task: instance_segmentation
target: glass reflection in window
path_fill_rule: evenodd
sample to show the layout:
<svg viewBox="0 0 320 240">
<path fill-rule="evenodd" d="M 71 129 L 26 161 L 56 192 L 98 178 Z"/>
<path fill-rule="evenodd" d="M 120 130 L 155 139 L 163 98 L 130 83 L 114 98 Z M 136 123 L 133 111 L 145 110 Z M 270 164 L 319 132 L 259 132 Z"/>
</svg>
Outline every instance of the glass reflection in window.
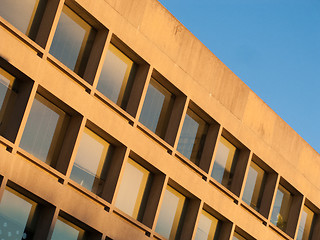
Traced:
<svg viewBox="0 0 320 240">
<path fill-rule="evenodd" d="M 33 102 L 23 134 L 20 144 L 20 147 L 44 162 L 50 165 L 57 158 L 58 150 L 61 146 L 64 135 L 69 118 L 67 114 L 44 98 L 41 95 L 37 94 Z"/>
<path fill-rule="evenodd" d="M 167 186 L 164 196 L 159 215 L 155 231 L 163 236 L 168 239 L 171 240 L 175 239 L 178 233 L 179 226 L 182 219 L 183 210 L 186 200 L 184 196 L 172 188 Z"/>
<path fill-rule="evenodd" d="M 50 53 L 59 60 L 65 65 L 76 73 L 81 76 L 83 75 L 94 39 L 96 32 L 92 27 L 69 8 L 65 5 L 62 10 L 62 11 L 56 31 L 50 49 Z"/>
<path fill-rule="evenodd" d="M 38 204 L 15 191 L 9 188 L 6 188 L 3 194 L 0 204 L 0 230 L 2 238 L 5 236 L 5 239 L 33 239 L 34 232 L 38 214 Z"/>
<path fill-rule="evenodd" d="M 113 146 L 109 143 L 93 132 L 86 127 L 81 137 L 80 143 L 71 174 L 70 178 L 72 179 L 89 190 L 97 194 L 101 194 L 105 179 L 108 164 L 111 160 L 112 155 L 113 151 Z"/>
<path fill-rule="evenodd" d="M 285 231 L 286 229 L 288 218 L 290 207 L 291 207 L 292 197 L 291 193 L 286 189 L 283 186 L 279 185 L 276 196 L 271 217 L 271 222 L 282 230 Z"/>
<path fill-rule="evenodd" d="M 165 133 L 169 119 L 171 111 L 173 105 L 174 97 L 170 92 L 154 79 L 152 78 L 148 87 L 147 93 L 144 102 L 139 121 L 152 131 L 162 138 L 164 138 Z"/>
<path fill-rule="evenodd" d="M 182 128 L 178 145 L 177 150 L 194 163 L 198 164 L 200 159 L 208 127 L 207 123 L 196 114 L 192 110 L 188 109 Z"/>
<path fill-rule="evenodd" d="M 201 214 L 199 219 L 198 228 L 196 233 L 195 240 L 215 240 L 218 238 L 219 230 L 219 220 L 214 217 L 207 212 L 203 210 Z"/>
<path fill-rule="evenodd" d="M 12 101 L 16 96 L 16 94 L 12 89 L 15 79 L 16 78 L 1 68 L 0 69 L 0 125 L 2 121 L 7 107 L 10 101 Z"/>
<path fill-rule="evenodd" d="M 0 15 L 14 26 L 19 30 L 30 37 L 30 38 L 34 40 L 40 24 L 46 4 L 47 0 L 22 0 L 24 1 L 18 0 L 0 0 L 0 4 L 1 6 L 0 11 Z"/>
<path fill-rule="evenodd" d="M 147 195 L 148 195 L 148 183 L 150 180 L 150 172 L 137 163 L 131 159 L 128 159 L 127 163 L 126 163 L 123 175 L 121 181 L 116 201 L 115 206 L 120 209 L 129 215 L 141 221 Z"/>
<path fill-rule="evenodd" d="M 313 211 L 311 211 L 308 207 L 304 206 L 301 215 L 300 222 L 298 230 L 297 240 L 309 240 L 311 236 L 313 222 L 314 216 L 315 215 Z"/>
<path fill-rule="evenodd" d="M 118 49 L 111 44 L 108 49 L 105 59 L 104 63 L 98 83 L 97 88 L 101 93 L 124 109 L 127 104 L 132 85 L 136 67 L 134 62 Z"/>
<path fill-rule="evenodd" d="M 265 176 L 265 171 L 256 164 L 253 162 L 251 162 L 247 178 L 246 185 L 244 190 L 243 199 L 245 202 L 256 210 L 259 210 L 261 200 L 263 192 Z"/>
<path fill-rule="evenodd" d="M 237 148 L 227 140 L 223 137 L 221 137 L 218 146 L 211 176 L 225 187 L 229 188 L 231 185 L 232 180 L 236 163 L 237 153 Z"/>
<path fill-rule="evenodd" d="M 67 221 L 59 216 L 55 224 L 54 230 L 52 235 L 51 240 L 82 240 L 84 239 L 85 231 L 77 226 L 68 221 Z"/>
</svg>

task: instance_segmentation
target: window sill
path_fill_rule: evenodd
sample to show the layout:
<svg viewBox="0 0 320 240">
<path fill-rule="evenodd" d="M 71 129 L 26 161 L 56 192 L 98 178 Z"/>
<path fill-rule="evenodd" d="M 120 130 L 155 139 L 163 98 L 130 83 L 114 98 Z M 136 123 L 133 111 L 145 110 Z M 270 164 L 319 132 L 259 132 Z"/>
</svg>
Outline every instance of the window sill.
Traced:
<svg viewBox="0 0 320 240">
<path fill-rule="evenodd" d="M 105 96 L 101 93 L 99 91 L 95 90 L 94 95 L 96 97 L 111 108 L 112 109 L 121 116 L 128 120 L 129 124 L 132 125 L 134 124 L 135 120 L 133 117 L 119 106 Z"/>
<path fill-rule="evenodd" d="M 208 177 L 208 174 L 198 166 L 194 163 L 184 156 L 179 152 L 176 152 L 175 155 L 176 157 L 191 168 L 197 173 L 206 181 Z"/>
<path fill-rule="evenodd" d="M 0 15 L 0 26 L 1 26 L 7 30 L 16 37 L 33 50 L 37 53 L 37 55 L 42 57 L 44 54 L 45 50 L 32 40 L 26 35 L 20 31 L 3 18 Z"/>
<path fill-rule="evenodd" d="M 125 220 L 132 224 L 136 227 L 145 232 L 145 235 L 150 234 L 152 231 L 152 229 L 151 229 L 145 225 L 129 215 L 120 210 L 121 209 L 116 208 L 112 211 L 116 214 Z"/>
<path fill-rule="evenodd" d="M 23 157 L 33 163 L 40 167 L 58 179 L 59 183 L 62 179 L 62 182 L 65 178 L 65 175 L 64 175 L 57 170 L 52 167 L 46 163 L 39 159 L 34 156 L 26 151 L 20 148 L 17 150 L 17 154 Z"/>
<path fill-rule="evenodd" d="M 225 187 L 218 182 L 210 176 L 209 182 L 213 185 L 215 186 L 223 192 L 232 199 L 233 199 L 234 203 L 238 205 L 239 203 L 239 197 L 235 195 L 235 194 Z"/>
<path fill-rule="evenodd" d="M 78 75 L 73 71 L 66 66 L 52 55 L 48 53 L 47 60 L 60 70 L 63 72 L 84 88 L 86 92 L 90 92 L 92 90 L 92 86 Z"/>
<path fill-rule="evenodd" d="M 76 182 L 70 179 L 68 181 L 68 185 L 69 185 L 73 188 L 80 192 L 86 196 L 100 204 L 105 208 L 111 209 L 110 208 L 110 204 L 104 199 L 92 192 L 86 188 L 82 186 Z"/>
<path fill-rule="evenodd" d="M 272 223 L 269 224 L 269 225 L 271 229 L 272 229 L 276 232 L 283 237 L 288 240 L 292 240 L 293 239 L 282 230 L 276 226 Z"/>
<path fill-rule="evenodd" d="M 149 129 L 142 124 L 143 123 L 138 122 L 137 127 L 139 129 L 155 141 L 166 149 L 169 154 L 171 154 L 173 151 L 173 147 L 170 145 L 165 141 Z"/>
<path fill-rule="evenodd" d="M 241 200 L 241 206 L 247 210 L 260 220 L 261 220 L 264 225 L 267 226 L 267 222 L 268 222 L 267 218 L 262 215 L 256 210 L 246 203 Z"/>
</svg>

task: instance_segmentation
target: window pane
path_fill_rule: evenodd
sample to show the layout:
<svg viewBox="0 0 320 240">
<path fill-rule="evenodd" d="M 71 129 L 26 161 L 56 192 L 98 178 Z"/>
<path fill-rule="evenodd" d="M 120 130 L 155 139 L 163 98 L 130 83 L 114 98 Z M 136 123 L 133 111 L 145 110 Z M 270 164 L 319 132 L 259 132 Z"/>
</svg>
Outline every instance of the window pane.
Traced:
<svg viewBox="0 0 320 240">
<path fill-rule="evenodd" d="M 221 137 L 216 154 L 216 157 L 215 157 L 213 169 L 211 175 L 213 178 L 223 185 L 227 187 L 230 187 L 236 162 L 236 156 L 237 148 L 228 141 L 223 137 Z"/>
<path fill-rule="evenodd" d="M 147 92 L 144 102 L 139 121 L 147 127 L 158 135 L 163 138 L 165 133 L 169 118 L 173 103 L 173 95 L 166 89 L 155 80 L 151 79 Z"/>
<path fill-rule="evenodd" d="M 82 229 L 71 223 L 60 217 L 59 216 L 56 222 L 51 240 L 80 240 L 84 239 L 84 235 L 85 231 Z"/>
<path fill-rule="evenodd" d="M 188 109 L 182 128 L 178 145 L 177 150 L 193 162 L 197 164 L 200 159 L 203 146 L 208 127 L 205 121 L 202 119 L 192 111 Z"/>
<path fill-rule="evenodd" d="M 113 147 L 106 141 L 90 130 L 85 128 L 81 138 L 80 144 L 78 150 L 71 174 L 71 178 L 78 183 L 88 189 L 97 194 L 101 193 L 104 182 L 106 175 L 107 166 L 110 161 L 113 151 Z"/>
<path fill-rule="evenodd" d="M 114 46 L 110 45 L 108 49 L 102 70 L 97 87 L 98 90 L 108 98 L 117 104 L 122 107 L 126 106 L 134 75 L 134 62 Z"/>
<path fill-rule="evenodd" d="M 124 171 L 117 197 L 115 206 L 120 209 L 129 215 L 137 219 L 141 219 L 139 215 L 140 212 L 143 211 L 143 198 L 146 197 L 148 180 L 149 180 L 150 172 L 135 162 L 131 159 L 128 159 Z"/>
<path fill-rule="evenodd" d="M 29 36 L 34 39 L 36 32 L 38 28 L 45 8 L 46 0 L 0 0 L 0 15 L 18 29 L 25 34 Z"/>
<path fill-rule="evenodd" d="M 271 222 L 278 227 L 284 231 L 286 230 L 286 227 L 290 208 L 292 199 L 291 193 L 283 187 L 280 184 L 279 187 L 277 191 L 276 197 L 271 218 Z"/>
<path fill-rule="evenodd" d="M 237 233 L 235 232 L 233 236 L 232 240 L 246 240 L 246 239 Z"/>
<path fill-rule="evenodd" d="M 16 97 L 16 93 L 12 91 L 12 87 L 15 79 L 15 77 L 14 77 L 1 68 L 0 69 L 0 123 L 2 122 L 5 112 L 7 106 L 9 102 L 9 99 L 15 98 Z"/>
<path fill-rule="evenodd" d="M 36 220 L 36 213 L 37 203 L 36 203 L 13 190 L 9 188 L 6 188 L 2 197 L 0 205 L 0 226 L 1 236 L 6 236 L 6 239 L 32 239 L 33 234 L 35 229 L 34 223 Z"/>
<path fill-rule="evenodd" d="M 254 208 L 254 209 L 259 210 L 264 185 L 265 171 L 256 164 L 253 162 L 251 162 L 248 174 L 245 188 L 243 196 L 243 200 L 249 205 Z"/>
<path fill-rule="evenodd" d="M 217 238 L 218 236 L 218 228 L 219 220 L 214 217 L 205 211 L 201 211 L 203 212 L 201 213 L 198 225 L 198 228 L 196 233 L 195 240 L 213 240 Z"/>
<path fill-rule="evenodd" d="M 41 96 L 40 95 L 36 95 L 31 109 L 28 118 L 20 144 L 20 147 L 41 160 L 49 164 L 52 162 L 56 148 L 61 143 L 65 127 L 69 118 L 66 113 L 61 110 Z"/>
<path fill-rule="evenodd" d="M 95 30 L 86 22 L 75 13 L 71 9 L 65 6 L 63 8 L 50 50 L 50 53 L 68 67 L 73 70 L 80 75 L 82 75 L 85 67 L 90 50 L 92 46 L 95 34 Z"/>
<path fill-rule="evenodd" d="M 297 240 L 309 240 L 311 232 L 312 225 L 314 217 L 314 214 L 308 207 L 304 206 L 301 215 L 300 223 L 298 231 Z"/>
<path fill-rule="evenodd" d="M 186 198 L 181 194 L 173 189 L 171 187 L 167 186 L 162 204 L 159 215 L 156 227 L 156 232 L 162 235 L 168 239 L 175 239 L 178 229 L 179 224 L 182 214 L 182 213 Z"/>
</svg>

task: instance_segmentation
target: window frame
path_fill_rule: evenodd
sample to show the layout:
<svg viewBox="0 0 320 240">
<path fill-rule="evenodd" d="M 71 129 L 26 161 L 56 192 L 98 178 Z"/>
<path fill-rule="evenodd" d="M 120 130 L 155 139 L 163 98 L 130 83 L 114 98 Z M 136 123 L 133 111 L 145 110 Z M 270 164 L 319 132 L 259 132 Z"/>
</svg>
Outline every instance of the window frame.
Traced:
<svg viewBox="0 0 320 240">
<path fill-rule="evenodd" d="M 296 231 L 298 227 L 298 222 L 301 208 L 303 200 L 303 195 L 296 189 L 283 178 L 281 176 L 278 184 L 276 188 L 275 187 L 273 199 L 272 208 L 270 212 L 270 222 L 272 227 L 278 231 L 283 232 L 289 236 L 293 238 L 295 235 Z M 287 226 L 283 229 L 279 227 L 275 224 L 272 221 L 272 216 L 274 209 L 274 204 L 279 187 L 280 186 L 290 193 L 291 197 L 291 203 L 288 210 L 288 217 L 286 225 Z"/>
<path fill-rule="evenodd" d="M 251 212 L 261 214 L 263 218 L 263 221 L 267 221 L 271 208 L 273 198 L 274 190 L 276 187 L 278 176 L 278 174 L 268 165 L 263 161 L 257 155 L 253 154 L 251 160 L 248 164 L 248 171 L 247 169 L 248 173 L 252 162 L 255 164 L 264 171 L 264 180 L 262 192 L 260 192 L 261 196 L 259 209 L 256 209 L 249 205 L 243 198 L 247 180 L 247 175 L 246 177 L 246 181 L 244 181 L 243 188 L 243 192 L 241 198 L 242 205 L 250 209 Z"/>
<path fill-rule="evenodd" d="M 244 184 L 244 179 L 246 171 L 249 161 L 251 151 L 242 143 L 235 137 L 225 129 L 222 129 L 221 134 L 218 138 L 216 142 L 214 150 L 214 154 L 212 160 L 209 173 L 210 181 L 221 188 L 228 193 L 230 191 L 238 197 L 240 196 L 242 187 Z M 214 170 L 215 161 L 217 154 L 221 137 L 223 138 L 232 145 L 236 148 L 236 150 L 231 166 L 231 173 L 230 171 L 231 179 L 229 176 L 228 184 L 224 185 L 216 180 L 212 175 Z"/>
</svg>

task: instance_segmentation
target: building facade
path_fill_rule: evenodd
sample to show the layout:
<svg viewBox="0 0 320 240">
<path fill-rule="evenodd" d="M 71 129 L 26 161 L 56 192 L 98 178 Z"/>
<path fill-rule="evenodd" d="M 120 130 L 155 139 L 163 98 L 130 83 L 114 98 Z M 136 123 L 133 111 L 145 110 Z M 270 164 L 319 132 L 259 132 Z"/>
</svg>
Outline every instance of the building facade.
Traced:
<svg viewBox="0 0 320 240">
<path fill-rule="evenodd" d="M 318 186 L 320 179 L 320 155 L 313 149 L 156 0 L 0 0 L 0 239 L 75 239 L 112 240 L 133 239 L 260 240 L 320 240 L 320 190 Z"/>
</svg>

